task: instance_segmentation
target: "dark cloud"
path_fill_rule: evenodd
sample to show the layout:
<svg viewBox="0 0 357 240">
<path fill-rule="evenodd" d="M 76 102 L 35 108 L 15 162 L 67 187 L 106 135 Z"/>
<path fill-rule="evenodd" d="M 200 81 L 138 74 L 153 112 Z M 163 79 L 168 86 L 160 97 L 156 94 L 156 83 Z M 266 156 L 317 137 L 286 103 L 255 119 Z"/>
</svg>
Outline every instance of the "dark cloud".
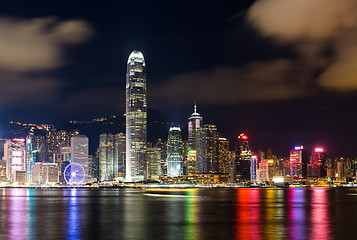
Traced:
<svg viewBox="0 0 357 240">
<path fill-rule="evenodd" d="M 153 105 L 165 105 L 178 104 L 178 101 L 182 104 L 191 103 L 196 100 L 202 103 L 215 104 L 234 104 L 247 101 L 268 100 L 276 100 L 289 99 L 304 96 L 307 92 L 303 92 L 304 83 L 299 76 L 305 73 L 302 71 L 298 72 L 297 67 L 294 62 L 286 59 L 277 59 L 273 61 L 262 62 L 255 62 L 236 68 L 215 68 L 211 70 L 201 71 L 174 76 L 163 84 L 155 86 L 151 90 L 153 97 Z M 296 71 L 298 75 L 288 76 L 292 71 Z"/>
<path fill-rule="evenodd" d="M 320 75 L 316 77 L 319 85 L 325 88 L 342 91 L 357 90 L 357 2 L 354 0 L 342 0 L 338 1 L 332 0 L 302 0 L 296 1 L 274 0 L 258 0 L 249 10 L 247 16 L 248 21 L 264 36 L 271 38 L 281 44 L 290 44 L 296 47 L 297 51 L 304 60 L 306 68 L 319 68 L 324 69 Z M 328 55 L 321 54 L 328 48 L 332 54 Z"/>
<path fill-rule="evenodd" d="M 59 97 L 62 86 L 60 79 L 53 77 L 45 71 L 57 68 L 66 62 L 64 55 L 66 45 L 78 44 L 86 40 L 93 34 L 93 30 L 86 22 L 79 20 L 60 21 L 53 17 L 26 19 L 20 19 L 5 17 L 0 17 L 0 51 L 1 55 L 0 60 L 0 106 L 3 107 L 11 105 L 21 106 L 22 108 L 35 105 L 41 106 L 45 105 L 52 106 Z"/>
<path fill-rule="evenodd" d="M 85 114 L 93 115 L 102 114 L 121 112 L 125 109 L 125 92 L 123 89 L 106 87 L 98 87 L 96 88 L 91 88 L 80 90 L 69 96 L 63 98 L 58 105 L 60 111 L 70 116 L 72 115 Z"/>
<path fill-rule="evenodd" d="M 0 82 L 1 86 L 0 91 L 0 107 L 15 106 L 19 107 L 19 106 L 23 107 L 32 106 L 36 105 L 41 106 L 45 104 L 53 104 L 53 102 L 58 96 L 58 91 L 61 87 L 60 81 L 54 78 L 46 77 L 27 76 L 23 74 L 15 73 L 14 72 L 1 70 L 0 73 Z"/>
</svg>

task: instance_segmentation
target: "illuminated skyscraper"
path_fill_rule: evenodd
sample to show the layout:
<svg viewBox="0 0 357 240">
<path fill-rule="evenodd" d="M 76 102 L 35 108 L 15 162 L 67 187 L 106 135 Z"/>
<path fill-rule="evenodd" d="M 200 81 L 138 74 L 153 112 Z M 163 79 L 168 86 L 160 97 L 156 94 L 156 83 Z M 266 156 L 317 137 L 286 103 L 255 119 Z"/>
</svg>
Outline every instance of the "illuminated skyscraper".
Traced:
<svg viewBox="0 0 357 240">
<path fill-rule="evenodd" d="M 315 148 L 315 149 L 312 153 L 310 159 L 310 164 L 308 164 L 308 175 L 312 177 L 326 177 L 327 173 L 327 168 L 326 161 L 325 152 L 323 148 Z"/>
<path fill-rule="evenodd" d="M 218 172 L 221 173 L 228 173 L 229 171 L 229 139 L 225 138 L 219 138 L 218 141 L 218 155 L 219 167 Z"/>
<path fill-rule="evenodd" d="M 250 180 L 251 178 L 251 155 L 252 155 L 251 151 L 249 147 L 248 136 L 243 133 L 238 136 L 238 140 L 236 148 L 236 165 L 235 180 Z"/>
<path fill-rule="evenodd" d="M 85 172 L 86 180 L 88 176 L 88 168 L 89 170 L 88 163 L 89 165 L 88 158 L 88 153 L 89 149 L 88 142 L 89 144 L 88 137 L 84 135 L 76 135 L 71 138 L 71 163 L 77 163 L 81 165 L 84 168 Z"/>
<path fill-rule="evenodd" d="M 100 181 L 111 181 L 118 177 L 118 171 L 119 149 L 118 142 L 119 138 L 119 135 L 107 134 L 101 134 L 99 137 L 99 149 L 100 153 L 99 157 L 100 175 Z"/>
<path fill-rule="evenodd" d="M 202 128 L 202 125 L 203 119 L 197 111 L 197 107 L 195 102 L 194 108 L 194 112 L 188 120 L 188 139 L 189 149 L 194 150 L 196 150 L 196 141 L 197 129 Z"/>
<path fill-rule="evenodd" d="M 147 174 L 149 179 L 158 180 L 161 175 L 161 150 L 160 148 L 152 147 L 148 147 L 147 150 L 147 158 L 148 170 Z"/>
<path fill-rule="evenodd" d="M 31 181 L 32 183 L 32 168 L 34 163 L 33 158 L 32 141 L 32 137 L 30 136 L 29 135 L 26 139 L 26 182 L 30 183 Z"/>
<path fill-rule="evenodd" d="M 9 140 L 5 142 L 4 149 L 4 159 L 6 160 L 7 164 L 7 169 L 6 167 L 7 175 L 7 179 L 10 181 L 14 181 L 16 171 L 25 171 L 26 174 L 26 146 L 25 139 L 12 139 L 14 140 Z M 26 177 L 25 175 L 25 179 L 26 181 Z"/>
<path fill-rule="evenodd" d="M 144 180 L 146 177 L 147 166 L 146 161 L 147 125 L 146 81 L 145 61 L 143 55 L 140 51 L 133 51 L 129 56 L 127 64 L 126 87 L 126 172 L 125 181 L 130 182 Z"/>
<path fill-rule="evenodd" d="M 290 166 L 290 175 L 293 176 L 298 177 L 302 177 L 303 167 L 303 146 L 298 146 L 291 150 L 290 151 L 290 162 L 289 160 Z"/>
<path fill-rule="evenodd" d="M 251 177 L 250 181 L 254 183 L 255 181 L 256 183 L 258 179 L 257 178 L 257 171 L 258 161 L 258 157 L 256 155 L 252 155 L 254 156 L 251 156 Z"/>
<path fill-rule="evenodd" d="M 182 138 L 181 129 L 178 127 L 171 127 L 169 130 L 167 149 L 167 176 L 172 177 L 182 176 L 183 172 L 183 151 Z"/>
<path fill-rule="evenodd" d="M 197 152 L 196 169 L 196 173 L 200 174 L 211 173 L 219 173 L 219 160 L 218 147 L 219 139 L 216 125 L 209 124 L 205 124 L 203 127 L 197 130 Z"/>
</svg>

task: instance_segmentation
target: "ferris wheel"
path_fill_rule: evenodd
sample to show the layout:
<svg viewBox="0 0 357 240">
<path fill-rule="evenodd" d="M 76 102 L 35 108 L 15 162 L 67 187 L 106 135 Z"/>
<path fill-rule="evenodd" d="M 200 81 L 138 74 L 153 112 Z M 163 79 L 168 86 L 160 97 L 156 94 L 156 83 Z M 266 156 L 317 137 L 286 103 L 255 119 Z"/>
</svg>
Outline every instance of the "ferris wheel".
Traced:
<svg viewBox="0 0 357 240">
<path fill-rule="evenodd" d="M 85 178 L 85 172 L 84 167 L 77 163 L 71 163 L 65 168 L 64 173 L 64 178 L 67 184 L 74 185 L 81 185 L 83 182 Z"/>
</svg>

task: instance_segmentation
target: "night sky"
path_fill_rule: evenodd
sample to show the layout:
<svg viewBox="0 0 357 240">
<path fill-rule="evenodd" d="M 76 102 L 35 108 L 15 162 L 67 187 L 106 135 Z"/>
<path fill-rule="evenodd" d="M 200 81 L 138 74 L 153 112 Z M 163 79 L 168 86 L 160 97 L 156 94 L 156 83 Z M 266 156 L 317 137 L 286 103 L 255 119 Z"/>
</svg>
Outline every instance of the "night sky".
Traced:
<svg viewBox="0 0 357 240">
<path fill-rule="evenodd" d="M 124 113 L 126 63 L 131 50 L 140 50 L 144 55 L 147 67 L 148 107 L 166 114 L 179 124 L 185 125 L 193 109 L 193 103 L 197 100 L 198 110 L 206 123 L 216 124 L 222 135 L 234 139 L 241 131 L 249 134 L 253 150 L 270 148 L 280 155 L 287 156 L 291 147 L 302 144 L 309 150 L 315 147 L 325 147 L 330 156 L 357 156 L 357 115 L 355 106 L 357 102 L 357 2 L 353 0 L 310 0 L 288 1 L 284 0 L 188 1 L 103 1 L 27 1 L 14 0 L 3 2 L 0 11 L 0 119 L 27 122 L 61 124 L 69 120 L 88 120 L 92 118 Z"/>
</svg>

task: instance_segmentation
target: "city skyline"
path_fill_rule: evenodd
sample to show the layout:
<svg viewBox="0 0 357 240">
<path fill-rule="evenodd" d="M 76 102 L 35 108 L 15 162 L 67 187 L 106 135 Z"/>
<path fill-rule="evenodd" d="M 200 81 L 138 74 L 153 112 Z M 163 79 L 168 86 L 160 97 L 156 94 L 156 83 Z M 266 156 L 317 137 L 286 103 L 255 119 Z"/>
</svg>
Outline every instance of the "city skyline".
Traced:
<svg viewBox="0 0 357 240">
<path fill-rule="evenodd" d="M 85 120 L 97 117 L 124 114 L 125 60 L 133 49 L 138 49 L 147 57 L 150 77 L 148 100 L 150 108 L 170 116 L 176 124 L 185 124 L 194 100 L 198 103 L 200 112 L 207 122 L 216 124 L 226 137 L 232 138 L 243 132 L 249 134 L 255 146 L 262 148 L 270 147 L 281 153 L 286 149 L 296 145 L 312 146 L 319 143 L 334 154 L 357 155 L 354 149 L 357 117 L 353 110 L 357 96 L 354 89 L 353 69 L 348 68 L 355 60 L 346 55 L 347 49 L 353 48 L 355 25 L 347 28 L 346 22 L 336 16 L 354 16 L 354 1 L 344 0 L 337 9 L 332 1 L 327 3 L 324 11 L 318 11 L 321 0 L 317 0 L 310 3 L 289 3 L 269 1 L 241 1 L 237 2 L 229 1 L 219 5 L 208 2 L 203 7 L 196 2 L 187 8 L 185 2 L 172 6 L 168 4 L 158 5 L 140 1 L 135 19 L 127 10 L 132 8 L 131 3 L 107 2 L 110 7 L 94 4 L 83 10 L 81 1 L 71 4 L 55 1 L 56 8 L 47 8 L 44 0 L 31 4 L 19 0 L 5 5 L 0 12 L 1 36 L 0 47 L 4 56 L 0 63 L 1 82 L 4 87 L 0 99 L 0 117 L 6 121 L 12 121 L 61 124 L 70 120 Z M 286 14 L 279 14 L 280 22 L 270 18 L 267 12 L 282 8 Z M 307 18 L 301 19 L 294 9 L 298 9 Z M 295 27 L 284 29 L 282 21 Z M 334 19 L 335 25 L 323 19 Z M 350 64 L 342 64 L 345 57 Z M 15 49 L 23 50 L 20 56 Z M 340 74 L 343 65 L 347 70 Z M 318 12 L 315 19 L 311 13 Z"/>
</svg>

